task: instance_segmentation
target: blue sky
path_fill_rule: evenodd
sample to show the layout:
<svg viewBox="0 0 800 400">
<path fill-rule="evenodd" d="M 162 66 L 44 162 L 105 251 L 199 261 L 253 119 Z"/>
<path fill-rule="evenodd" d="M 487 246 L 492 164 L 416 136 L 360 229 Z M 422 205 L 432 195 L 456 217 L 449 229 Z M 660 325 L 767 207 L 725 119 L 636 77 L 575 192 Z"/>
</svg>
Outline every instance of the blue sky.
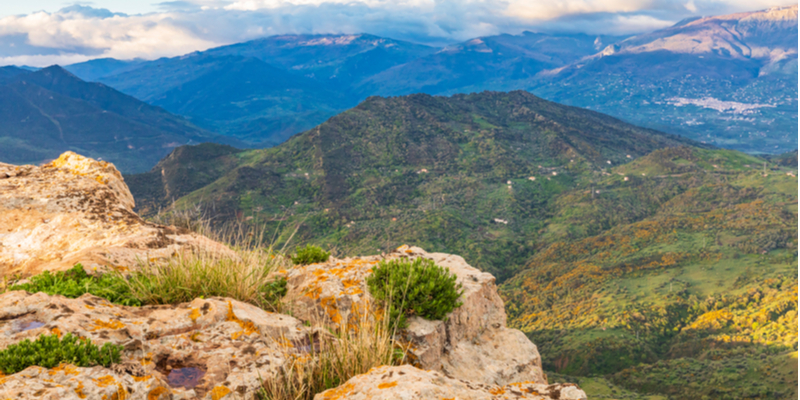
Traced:
<svg viewBox="0 0 800 400">
<path fill-rule="evenodd" d="M 0 3 L 0 64 L 44 66 L 57 63 L 63 65 L 101 57 L 154 59 L 277 34 L 314 33 L 366 33 L 435 45 L 454 43 L 476 37 L 504 33 L 517 34 L 523 31 L 565 32 L 628 35 L 660 29 L 688 17 L 700 15 L 716 15 L 764 9 L 773 6 L 796 4 L 786 0 L 433 0 L 175 0 L 167 1 L 95 0 L 76 3 L 62 0 L 5 0 Z"/>
</svg>

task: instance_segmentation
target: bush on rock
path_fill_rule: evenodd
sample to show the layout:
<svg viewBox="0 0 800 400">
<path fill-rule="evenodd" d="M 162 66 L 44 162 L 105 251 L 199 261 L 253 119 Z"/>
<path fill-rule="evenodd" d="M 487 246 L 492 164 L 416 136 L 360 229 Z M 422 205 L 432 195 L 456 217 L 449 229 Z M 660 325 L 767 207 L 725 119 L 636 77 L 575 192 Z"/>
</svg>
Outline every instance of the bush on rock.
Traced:
<svg viewBox="0 0 800 400">
<path fill-rule="evenodd" d="M 107 367 L 114 363 L 119 363 L 123 346 L 106 343 L 101 347 L 96 346 L 88 339 L 80 338 L 69 333 L 61 339 L 56 335 L 42 335 L 32 342 L 26 339 L 16 344 L 9 345 L 6 349 L 0 351 L 0 370 L 5 374 L 12 374 L 21 371 L 30 366 L 38 366 L 46 368 L 53 368 L 65 362 L 80 367 L 88 367 L 99 365 Z"/>
<path fill-rule="evenodd" d="M 293 263 L 299 265 L 304 265 L 325 262 L 330 258 L 330 254 L 319 247 L 310 245 L 305 246 L 307 247 L 302 248 L 298 248 L 296 255 L 291 257 Z"/>
<path fill-rule="evenodd" d="M 396 328 L 402 329 L 407 327 L 407 317 L 416 315 L 429 320 L 442 320 L 451 312 L 462 304 L 458 300 L 463 292 L 462 285 L 456 283 L 457 277 L 444 267 L 438 266 L 431 260 L 418 258 L 412 261 L 399 259 L 381 262 L 366 280 L 371 295 L 384 306 L 388 316 Z"/>
<path fill-rule="evenodd" d="M 8 290 L 24 290 L 32 293 L 43 292 L 49 295 L 62 295 L 69 298 L 76 298 L 87 293 L 104 298 L 113 303 L 130 306 L 141 306 L 142 302 L 132 294 L 124 278 L 117 274 L 104 274 L 100 276 L 93 276 L 86 273 L 81 264 L 76 264 L 71 270 L 53 273 L 46 271 L 30 278 L 30 282 L 11 286 Z"/>
</svg>

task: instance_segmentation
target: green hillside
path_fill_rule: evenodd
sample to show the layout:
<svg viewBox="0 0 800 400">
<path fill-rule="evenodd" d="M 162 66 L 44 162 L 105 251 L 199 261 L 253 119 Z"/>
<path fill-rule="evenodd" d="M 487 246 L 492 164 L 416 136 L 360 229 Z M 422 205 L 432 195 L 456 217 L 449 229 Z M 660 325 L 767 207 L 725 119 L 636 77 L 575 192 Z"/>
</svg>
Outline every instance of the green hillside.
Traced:
<svg viewBox="0 0 800 400">
<path fill-rule="evenodd" d="M 302 221 L 299 240 L 334 246 L 342 254 L 374 253 L 410 241 L 431 250 L 455 252 L 504 280 L 534 252 L 533 233 L 545 227 L 549 200 L 556 194 L 576 187 L 581 177 L 644 155 L 656 149 L 689 142 L 683 139 L 636 127 L 601 114 L 548 102 L 525 92 L 487 93 L 443 97 L 424 95 L 388 98 L 374 97 L 275 148 L 248 151 L 224 156 L 226 161 L 234 157 L 237 163 L 209 162 L 210 157 L 197 155 L 190 165 L 213 165 L 218 179 L 207 185 L 205 181 L 177 191 L 180 206 L 212 205 L 218 220 L 253 219 L 266 224 L 268 229 L 289 228 Z M 170 204 L 175 195 L 158 194 L 149 185 L 136 183 L 142 176 L 128 179 L 143 211 L 153 210 Z M 161 163 L 149 175 L 149 183 L 187 176 Z"/>
<path fill-rule="evenodd" d="M 763 177 L 763 160 L 732 151 L 679 148 L 660 150 L 614 170 L 595 185 L 595 198 L 585 191 L 569 191 L 558 196 L 550 224 L 540 238 L 547 242 L 518 275 L 504 283 L 501 289 L 512 325 L 525 331 L 540 348 L 546 369 L 572 375 L 589 376 L 601 375 L 623 387 L 645 393 L 659 393 L 682 399 L 797 398 L 797 178 L 769 168 Z"/>
<path fill-rule="evenodd" d="M 524 331 L 538 345 L 552 380 L 579 381 L 592 398 L 676 398 L 683 399 L 792 398 L 797 384 L 797 181 L 795 168 L 734 151 L 704 148 L 696 142 L 629 125 L 601 114 L 548 102 L 525 92 L 485 93 L 440 98 L 426 95 L 370 99 L 275 148 L 243 151 L 211 144 L 179 148 L 148 173 L 126 177 L 142 213 L 151 214 L 176 200 L 177 209 L 199 209 L 216 223 L 239 221 L 264 227 L 284 242 L 299 224 L 293 243 L 314 243 L 328 248 L 338 255 L 374 254 L 405 243 L 464 256 L 469 263 L 498 277 L 511 325 Z"/>
</svg>

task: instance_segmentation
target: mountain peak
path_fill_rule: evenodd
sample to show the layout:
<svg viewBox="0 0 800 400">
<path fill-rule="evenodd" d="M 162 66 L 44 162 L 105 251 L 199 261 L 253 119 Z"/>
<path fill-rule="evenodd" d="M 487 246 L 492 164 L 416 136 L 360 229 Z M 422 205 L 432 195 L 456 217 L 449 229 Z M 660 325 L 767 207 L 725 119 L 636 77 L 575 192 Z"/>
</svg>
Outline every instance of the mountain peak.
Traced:
<svg viewBox="0 0 800 400">
<path fill-rule="evenodd" d="M 63 76 L 68 76 L 76 79 L 80 79 L 68 71 L 61 66 L 56 64 L 46 67 L 34 72 L 40 74 L 44 75 Z"/>
</svg>

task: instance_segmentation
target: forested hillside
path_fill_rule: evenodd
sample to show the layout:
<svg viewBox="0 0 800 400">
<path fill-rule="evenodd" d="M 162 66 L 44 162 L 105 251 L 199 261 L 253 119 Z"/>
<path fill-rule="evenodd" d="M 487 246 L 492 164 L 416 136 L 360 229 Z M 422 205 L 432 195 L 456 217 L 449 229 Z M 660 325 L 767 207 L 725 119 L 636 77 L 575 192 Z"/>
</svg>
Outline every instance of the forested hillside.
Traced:
<svg viewBox="0 0 800 400">
<path fill-rule="evenodd" d="M 250 219 L 267 224 L 270 229 L 292 230 L 295 224 L 303 223 L 297 239 L 336 246 L 342 255 L 385 250 L 410 240 L 429 250 L 458 252 L 473 263 L 505 279 L 534 252 L 533 234 L 545 226 L 549 203 L 555 194 L 577 187 L 589 187 L 585 177 L 644 155 L 656 149 L 690 143 L 684 139 L 636 127 L 598 113 L 548 102 L 525 92 L 486 93 L 445 97 L 422 95 L 388 98 L 374 97 L 275 148 L 222 154 L 219 162 L 211 161 L 209 146 L 174 153 L 147 174 L 127 179 L 143 213 L 152 212 L 177 200 L 181 208 L 201 204 L 218 220 Z M 192 174 L 175 173 L 180 168 L 192 168 Z"/>
<path fill-rule="evenodd" d="M 596 184 L 594 195 L 582 190 L 563 193 L 553 202 L 553 217 L 540 238 L 546 242 L 517 276 L 505 282 L 502 288 L 512 325 L 522 329 L 543 349 L 545 369 L 573 375 L 603 375 L 622 386 L 642 392 L 667 394 L 681 399 L 790 398 L 797 397 L 797 177 L 777 168 L 763 172 L 762 160 L 729 151 L 680 148 L 660 150 L 614 170 Z"/>
</svg>

